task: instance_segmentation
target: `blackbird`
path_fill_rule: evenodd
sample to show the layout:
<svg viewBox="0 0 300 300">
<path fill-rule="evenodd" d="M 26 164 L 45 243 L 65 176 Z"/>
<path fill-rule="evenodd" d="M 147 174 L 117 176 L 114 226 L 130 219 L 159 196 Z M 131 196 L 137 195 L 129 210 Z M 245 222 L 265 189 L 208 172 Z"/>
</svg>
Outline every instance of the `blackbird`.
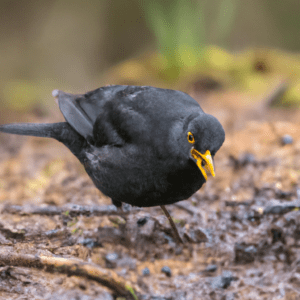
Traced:
<svg viewBox="0 0 300 300">
<path fill-rule="evenodd" d="M 82 95 L 75 95 L 56 90 L 53 91 L 53 96 L 57 98 L 60 109 L 66 121 L 58 123 L 19 123 L 0 125 L 0 131 L 14 134 L 53 138 L 64 144 L 80 161 L 97 188 L 104 194 L 111 198 L 114 205 L 120 207 L 123 202 L 140 207 L 161 206 L 169 220 L 178 240 L 182 241 L 175 226 L 164 205 L 174 203 L 187 198 L 200 189 L 207 179 L 207 171 L 214 177 L 213 157 L 224 142 L 225 134 L 223 127 L 215 117 L 205 113 L 194 99 L 183 92 L 146 86 L 132 86 L 114 85 L 99 88 Z"/>
</svg>

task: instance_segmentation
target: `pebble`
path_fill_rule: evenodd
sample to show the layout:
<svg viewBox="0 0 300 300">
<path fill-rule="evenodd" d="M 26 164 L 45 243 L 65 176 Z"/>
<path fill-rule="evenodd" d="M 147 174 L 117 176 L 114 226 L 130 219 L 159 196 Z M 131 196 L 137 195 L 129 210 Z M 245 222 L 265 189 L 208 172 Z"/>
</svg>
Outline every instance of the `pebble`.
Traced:
<svg viewBox="0 0 300 300">
<path fill-rule="evenodd" d="M 161 270 L 161 272 L 165 273 L 167 275 L 165 276 L 171 277 L 171 270 L 168 266 L 164 266 Z"/>
<path fill-rule="evenodd" d="M 146 224 L 149 218 L 150 217 L 145 216 L 147 217 L 142 217 L 137 220 L 137 223 L 138 227 L 141 227 Z"/>
<path fill-rule="evenodd" d="M 145 276 L 149 276 L 150 275 L 150 271 L 148 267 L 145 267 L 142 271 L 142 275 Z"/>
<path fill-rule="evenodd" d="M 293 139 L 292 136 L 291 136 L 287 134 L 286 134 L 282 136 L 281 139 L 281 144 L 284 145 L 291 144 L 293 143 Z"/>
<path fill-rule="evenodd" d="M 95 240 L 91 238 L 85 238 L 87 239 L 83 239 L 78 242 L 78 244 L 82 244 L 82 245 L 87 247 L 88 248 L 92 248 L 101 246 L 101 244 L 100 244 Z"/>
<path fill-rule="evenodd" d="M 115 268 L 116 266 L 117 261 L 119 257 L 117 253 L 110 253 L 105 256 L 106 264 L 106 266 L 109 268 Z"/>
<path fill-rule="evenodd" d="M 215 272 L 217 269 L 218 268 L 217 265 L 213 264 L 211 264 L 207 266 L 205 270 L 205 272 Z"/>
<path fill-rule="evenodd" d="M 233 276 L 232 272 L 228 271 L 223 271 L 222 275 L 220 276 L 215 277 L 213 281 L 212 282 L 212 287 L 216 289 L 217 288 L 221 289 L 225 289 L 229 287 L 231 283 L 231 281 L 237 280 L 237 278 Z"/>
<path fill-rule="evenodd" d="M 235 246 L 234 251 L 235 249 L 235 262 L 238 263 L 250 263 L 254 261 L 257 254 L 257 248 L 253 245 L 249 245 L 245 243 L 236 243 Z"/>
</svg>

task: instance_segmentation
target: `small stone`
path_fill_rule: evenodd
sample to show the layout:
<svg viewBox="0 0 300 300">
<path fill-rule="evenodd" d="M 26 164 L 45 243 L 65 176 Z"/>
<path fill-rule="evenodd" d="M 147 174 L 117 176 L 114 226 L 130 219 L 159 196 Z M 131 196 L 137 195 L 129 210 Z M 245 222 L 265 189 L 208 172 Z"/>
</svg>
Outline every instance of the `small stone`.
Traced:
<svg viewBox="0 0 300 300">
<path fill-rule="evenodd" d="M 161 270 L 161 272 L 165 273 L 167 275 L 165 276 L 171 277 L 171 270 L 168 266 L 164 266 Z"/>
<path fill-rule="evenodd" d="M 114 261 L 118 259 L 118 254 L 116 253 L 110 253 L 106 255 L 106 260 L 110 261 Z"/>
<path fill-rule="evenodd" d="M 127 203 L 123 203 L 122 206 L 123 213 L 124 212 L 130 212 L 132 208 L 132 206 L 131 205 Z"/>
<path fill-rule="evenodd" d="M 85 238 L 87 239 L 83 239 L 78 242 L 78 244 L 81 244 L 86 247 L 91 249 L 97 247 L 101 246 L 101 244 L 100 244 L 95 240 L 91 238 Z"/>
<path fill-rule="evenodd" d="M 209 265 L 208 265 L 205 270 L 205 272 L 215 272 L 217 269 L 218 268 L 217 265 L 213 264 Z"/>
<path fill-rule="evenodd" d="M 272 243 L 274 244 L 278 241 L 284 241 L 283 234 L 283 232 L 281 228 L 272 228 L 270 231 L 272 235 Z"/>
<path fill-rule="evenodd" d="M 237 280 L 237 277 L 234 277 L 232 273 L 229 271 L 224 271 L 221 276 L 216 276 L 212 282 L 212 287 L 216 289 L 216 288 L 221 289 L 225 289 L 229 287 L 231 283 L 231 281 L 233 281 Z"/>
<path fill-rule="evenodd" d="M 106 264 L 106 266 L 109 268 L 115 268 L 116 266 L 117 261 L 119 257 L 117 253 L 110 253 L 105 256 Z"/>
<path fill-rule="evenodd" d="M 142 271 L 142 275 L 145 276 L 149 276 L 150 275 L 150 271 L 148 267 L 144 268 Z"/>
<path fill-rule="evenodd" d="M 149 218 L 150 217 L 144 216 L 146 217 L 142 217 L 137 220 L 137 223 L 138 227 L 141 227 L 146 224 Z"/>
<path fill-rule="evenodd" d="M 292 136 L 291 136 L 287 134 L 285 134 L 285 135 L 281 137 L 281 143 L 283 146 L 288 144 L 292 144 L 293 143 L 293 139 Z"/>
<path fill-rule="evenodd" d="M 153 236 L 153 233 L 155 229 L 155 221 L 152 219 L 147 219 L 146 223 L 142 226 L 141 227 L 138 225 L 140 227 L 139 231 L 140 235 L 145 237 L 149 237 Z"/>
<path fill-rule="evenodd" d="M 236 243 L 234 248 L 235 252 L 235 262 L 238 263 L 250 263 L 254 261 L 257 254 L 257 248 L 253 245 L 249 245 L 245 243 Z"/>
</svg>

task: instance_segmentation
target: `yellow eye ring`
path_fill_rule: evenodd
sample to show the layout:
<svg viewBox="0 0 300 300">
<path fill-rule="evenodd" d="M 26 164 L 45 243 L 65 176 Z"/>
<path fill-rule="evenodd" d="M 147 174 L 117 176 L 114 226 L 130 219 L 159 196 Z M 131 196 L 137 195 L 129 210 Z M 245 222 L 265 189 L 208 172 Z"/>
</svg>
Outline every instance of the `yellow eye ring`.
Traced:
<svg viewBox="0 0 300 300">
<path fill-rule="evenodd" d="M 189 143 L 194 144 L 195 142 L 195 140 L 193 135 L 190 131 L 189 133 L 188 131 L 187 138 L 189 142 Z"/>
</svg>

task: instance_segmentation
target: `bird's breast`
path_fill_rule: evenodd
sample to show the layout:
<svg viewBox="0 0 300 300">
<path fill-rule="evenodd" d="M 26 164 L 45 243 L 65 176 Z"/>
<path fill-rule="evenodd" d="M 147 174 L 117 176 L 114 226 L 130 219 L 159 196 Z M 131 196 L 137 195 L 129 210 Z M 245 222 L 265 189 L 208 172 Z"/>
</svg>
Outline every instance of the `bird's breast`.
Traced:
<svg viewBox="0 0 300 300">
<path fill-rule="evenodd" d="M 129 149 L 123 149 L 110 147 L 103 148 L 88 152 L 84 161 L 84 167 L 98 189 L 111 198 L 138 206 L 153 206 L 173 203 L 185 199 L 189 197 L 202 186 L 204 180 L 194 162 L 190 161 L 174 163 L 175 160 L 171 157 L 158 158 L 153 152 L 148 149 L 137 149 L 134 146 Z"/>
</svg>

